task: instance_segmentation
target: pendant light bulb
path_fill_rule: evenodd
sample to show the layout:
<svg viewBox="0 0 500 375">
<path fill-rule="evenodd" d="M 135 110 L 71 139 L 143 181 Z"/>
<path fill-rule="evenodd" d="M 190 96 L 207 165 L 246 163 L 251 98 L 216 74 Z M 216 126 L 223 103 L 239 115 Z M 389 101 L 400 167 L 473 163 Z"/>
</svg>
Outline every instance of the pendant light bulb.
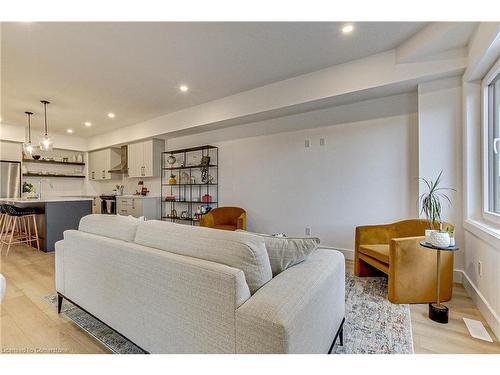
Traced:
<svg viewBox="0 0 500 375">
<path fill-rule="evenodd" d="M 23 144 L 23 149 L 25 154 L 30 157 L 33 153 L 34 149 L 34 146 L 31 141 L 31 117 L 34 113 L 28 111 L 24 113 L 27 115 L 28 121 L 28 141 L 24 143 Z"/>
<path fill-rule="evenodd" d="M 50 102 L 42 99 L 41 103 L 43 104 L 44 110 L 44 127 L 45 131 L 44 135 L 40 141 L 40 149 L 46 151 L 52 151 L 53 145 L 53 143 L 51 139 L 48 135 L 47 113 L 47 104 L 50 104 Z"/>
</svg>

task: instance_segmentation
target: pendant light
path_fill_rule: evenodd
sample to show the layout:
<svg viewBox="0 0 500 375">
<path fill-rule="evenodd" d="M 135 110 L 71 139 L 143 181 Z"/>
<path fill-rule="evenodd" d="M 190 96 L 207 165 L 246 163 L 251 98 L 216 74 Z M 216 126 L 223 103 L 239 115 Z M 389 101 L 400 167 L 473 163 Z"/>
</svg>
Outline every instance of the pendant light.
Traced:
<svg viewBox="0 0 500 375">
<path fill-rule="evenodd" d="M 32 154 L 34 150 L 34 146 L 31 141 L 31 117 L 33 114 L 33 112 L 26 111 L 25 114 L 27 115 L 28 121 L 28 141 L 24 143 L 23 144 L 23 149 L 25 154 L 31 157 Z"/>
<path fill-rule="evenodd" d="M 40 141 L 40 149 L 46 151 L 52 151 L 53 145 L 52 141 L 48 135 L 47 114 L 47 105 L 51 103 L 50 102 L 46 100 L 41 100 L 42 105 L 43 103 L 44 111 L 44 127 L 45 131 L 44 136 Z"/>
</svg>

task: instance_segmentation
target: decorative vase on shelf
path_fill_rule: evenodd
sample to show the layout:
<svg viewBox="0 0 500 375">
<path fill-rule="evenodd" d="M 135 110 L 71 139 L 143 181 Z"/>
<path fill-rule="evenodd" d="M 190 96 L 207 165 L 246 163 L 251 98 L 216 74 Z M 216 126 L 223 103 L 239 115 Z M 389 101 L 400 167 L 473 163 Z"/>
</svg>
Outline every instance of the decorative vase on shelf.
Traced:
<svg viewBox="0 0 500 375">
<path fill-rule="evenodd" d="M 445 248 L 450 246 L 450 237 L 448 232 L 442 232 L 436 231 L 431 234 L 430 238 L 430 242 L 432 246 Z"/>
</svg>

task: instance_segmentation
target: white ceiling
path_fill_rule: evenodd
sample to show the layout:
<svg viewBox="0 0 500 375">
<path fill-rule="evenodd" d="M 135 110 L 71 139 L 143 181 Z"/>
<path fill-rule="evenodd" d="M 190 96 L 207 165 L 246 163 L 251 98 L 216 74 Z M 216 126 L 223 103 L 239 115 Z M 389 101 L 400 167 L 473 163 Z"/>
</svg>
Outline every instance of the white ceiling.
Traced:
<svg viewBox="0 0 500 375">
<path fill-rule="evenodd" d="M 25 125 L 24 110 L 34 111 L 34 127 L 42 127 L 42 106 L 38 101 L 45 98 L 53 103 L 48 107 L 49 130 L 61 132 L 73 128 L 76 136 L 88 137 L 153 118 L 171 112 L 274 82 L 394 48 L 426 25 L 420 22 L 392 23 L 356 23 L 354 32 L 350 35 L 340 33 L 341 23 L 156 23 L 2 23 L 2 74 L 1 78 L 2 118 L 4 123 Z M 191 88 L 187 94 L 180 93 L 178 87 L 183 82 Z M 115 112 L 116 119 L 107 119 L 107 112 Z M 91 128 L 84 127 L 85 120 L 93 123 Z"/>
</svg>

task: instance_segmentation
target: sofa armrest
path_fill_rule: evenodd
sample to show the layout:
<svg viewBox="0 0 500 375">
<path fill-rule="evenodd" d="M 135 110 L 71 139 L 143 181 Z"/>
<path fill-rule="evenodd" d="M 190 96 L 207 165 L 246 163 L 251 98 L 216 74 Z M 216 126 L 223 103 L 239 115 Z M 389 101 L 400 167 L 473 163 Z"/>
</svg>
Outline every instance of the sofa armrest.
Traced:
<svg viewBox="0 0 500 375">
<path fill-rule="evenodd" d="M 200 226 L 205 227 L 212 228 L 215 226 L 215 222 L 214 215 L 210 212 L 207 213 L 201 216 L 200 221 Z"/>
<path fill-rule="evenodd" d="M 319 249 L 303 262 L 296 265 L 279 274 L 261 288 L 248 300 L 236 310 L 236 353 L 327 353 L 340 326 L 345 312 L 345 257 L 337 251 Z"/>
<path fill-rule="evenodd" d="M 388 299 L 394 303 L 420 303 L 424 301 L 432 302 L 435 298 L 436 280 L 436 251 L 420 246 L 420 242 L 424 240 L 424 236 L 417 236 L 415 237 L 395 238 L 391 240 L 389 252 L 389 260 Z M 441 253 L 442 296 L 443 300 L 451 298 L 451 292 L 453 272 L 453 253 L 445 251 Z"/>
</svg>

